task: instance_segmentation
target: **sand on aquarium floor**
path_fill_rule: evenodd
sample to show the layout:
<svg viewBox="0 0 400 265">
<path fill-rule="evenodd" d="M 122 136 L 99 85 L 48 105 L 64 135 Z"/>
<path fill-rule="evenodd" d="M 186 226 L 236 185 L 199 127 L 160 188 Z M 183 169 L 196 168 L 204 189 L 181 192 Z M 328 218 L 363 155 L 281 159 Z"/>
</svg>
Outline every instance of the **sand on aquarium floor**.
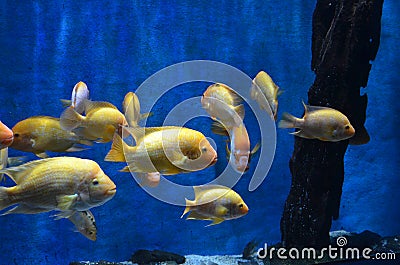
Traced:
<svg viewBox="0 0 400 265">
<path fill-rule="evenodd" d="M 221 256 L 217 255 L 213 256 L 188 255 L 187 255 L 185 256 L 186 260 L 184 265 L 238 265 L 263 265 L 263 262 L 260 260 L 250 260 L 242 259 L 240 255 L 225 255 Z M 98 265 L 102 264 L 106 265 L 107 263 L 83 261 L 82 261 L 78 264 L 85 265 Z M 135 265 L 138 263 L 126 262 L 117 262 L 115 263 L 110 263 L 108 264 L 129 265 Z M 174 265 L 178 263 L 171 261 L 166 262 L 162 262 L 154 263 L 160 265 Z"/>
</svg>

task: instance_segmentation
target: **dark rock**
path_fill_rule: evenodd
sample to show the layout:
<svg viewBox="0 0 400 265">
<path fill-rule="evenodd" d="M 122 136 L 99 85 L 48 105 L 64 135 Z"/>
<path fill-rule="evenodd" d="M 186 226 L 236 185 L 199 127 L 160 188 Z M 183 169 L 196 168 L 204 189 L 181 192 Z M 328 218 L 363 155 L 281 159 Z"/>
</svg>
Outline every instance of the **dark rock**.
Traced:
<svg viewBox="0 0 400 265">
<path fill-rule="evenodd" d="M 137 250 L 132 256 L 132 262 L 134 263 L 138 263 L 139 265 L 143 265 L 150 264 L 156 262 L 174 261 L 178 264 L 182 264 L 186 261 L 185 257 L 180 255 L 168 252 L 157 250 L 150 251 L 148 250 Z"/>
<path fill-rule="evenodd" d="M 394 236 L 390 237 L 384 237 L 372 247 L 373 249 L 373 253 L 395 253 L 400 254 L 400 236 Z"/>
<path fill-rule="evenodd" d="M 335 236 L 331 236 L 331 245 L 337 245 L 337 238 L 340 237 L 344 237 L 348 240 L 347 241 L 346 247 L 355 247 L 360 249 L 367 248 L 371 248 L 380 241 L 382 237 L 380 235 L 370 231 L 366 230 L 359 234 L 355 233 L 353 233 L 343 232 L 342 234 L 335 232 L 330 234 L 334 235 Z"/>
</svg>

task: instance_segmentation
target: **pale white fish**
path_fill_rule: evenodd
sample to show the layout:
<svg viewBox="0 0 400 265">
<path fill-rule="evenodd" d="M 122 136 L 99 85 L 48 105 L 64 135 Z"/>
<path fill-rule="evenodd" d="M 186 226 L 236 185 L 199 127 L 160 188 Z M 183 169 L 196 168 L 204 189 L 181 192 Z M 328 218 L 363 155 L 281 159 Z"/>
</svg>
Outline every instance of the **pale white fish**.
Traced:
<svg viewBox="0 0 400 265">
<path fill-rule="evenodd" d="M 95 241 L 97 238 L 97 228 L 94 217 L 90 210 L 85 210 L 87 211 L 78 211 L 69 217 L 67 218 L 75 225 L 76 231 L 80 233 L 90 240 Z"/>
</svg>

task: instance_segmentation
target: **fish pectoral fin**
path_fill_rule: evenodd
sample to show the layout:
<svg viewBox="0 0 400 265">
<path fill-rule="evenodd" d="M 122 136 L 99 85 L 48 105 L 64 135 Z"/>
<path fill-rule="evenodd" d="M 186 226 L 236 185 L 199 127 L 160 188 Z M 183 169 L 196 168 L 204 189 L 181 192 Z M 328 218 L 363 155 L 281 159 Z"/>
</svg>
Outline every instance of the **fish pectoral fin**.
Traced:
<svg viewBox="0 0 400 265">
<path fill-rule="evenodd" d="M 19 205 L 13 208 L 2 214 L 2 215 L 13 214 L 34 214 L 51 211 L 48 209 L 42 208 L 30 206 L 26 204 L 19 204 Z"/>
<path fill-rule="evenodd" d="M 186 206 L 184 211 L 182 215 L 181 214 L 181 218 L 190 211 L 191 211 L 192 207 L 194 207 L 196 205 L 195 201 L 192 201 L 185 198 Z"/>
<path fill-rule="evenodd" d="M 76 211 L 72 211 L 70 210 L 68 211 L 62 211 L 56 214 L 49 216 L 54 218 L 54 220 L 59 220 L 64 218 L 68 218 L 72 216 L 76 213 Z"/>
<path fill-rule="evenodd" d="M 50 156 L 46 153 L 46 152 L 43 152 L 39 153 L 35 153 L 36 156 L 40 158 L 44 158 L 42 159 L 47 158 Z"/>
<path fill-rule="evenodd" d="M 57 199 L 57 208 L 62 211 L 66 211 L 70 210 L 75 203 L 75 202 L 79 200 L 79 196 L 78 194 L 74 194 L 72 195 L 68 195 L 58 196 Z"/>
<path fill-rule="evenodd" d="M 140 116 L 139 120 L 142 120 L 147 118 L 153 116 L 153 112 L 150 112 L 146 113 L 140 114 Z"/>
<path fill-rule="evenodd" d="M 231 152 L 229 148 L 229 141 L 226 141 L 225 152 L 226 150 L 226 157 L 228 161 L 231 154 Z"/>
<path fill-rule="evenodd" d="M 35 139 L 30 139 L 31 147 L 35 147 L 36 143 Z"/>
<path fill-rule="evenodd" d="M 225 206 L 219 205 L 216 208 L 216 215 L 219 216 L 223 216 L 227 214 L 228 213 L 228 209 Z"/>
<path fill-rule="evenodd" d="M 207 227 L 219 224 L 223 222 L 225 220 L 222 218 L 215 218 L 211 219 L 213 222 L 206 226 L 204 227 Z"/>
<path fill-rule="evenodd" d="M 260 142 L 258 142 L 253 148 L 250 154 L 250 158 L 251 157 L 256 154 L 259 149 L 261 145 L 260 146 Z"/>
<path fill-rule="evenodd" d="M 194 211 L 193 211 L 191 212 L 190 212 L 186 219 L 187 220 L 211 220 L 211 218 Z"/>
<path fill-rule="evenodd" d="M 71 147 L 64 151 L 67 152 L 77 152 L 86 150 L 89 148 L 85 148 L 77 145 L 74 145 Z"/>
<path fill-rule="evenodd" d="M 62 99 L 60 99 L 61 103 L 64 108 L 66 108 L 70 106 L 71 106 L 72 102 L 72 100 Z"/>
</svg>

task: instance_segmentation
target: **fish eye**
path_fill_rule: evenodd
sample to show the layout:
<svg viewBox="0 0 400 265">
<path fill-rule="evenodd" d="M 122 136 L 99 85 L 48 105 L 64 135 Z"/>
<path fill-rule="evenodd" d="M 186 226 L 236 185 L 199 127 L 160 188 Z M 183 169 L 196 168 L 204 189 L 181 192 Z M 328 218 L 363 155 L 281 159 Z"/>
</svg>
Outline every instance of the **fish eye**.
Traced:
<svg viewBox="0 0 400 265">
<path fill-rule="evenodd" d="M 350 126 L 348 125 L 344 127 L 346 128 L 344 129 L 349 130 L 350 128 Z"/>
<path fill-rule="evenodd" d="M 96 178 L 94 181 L 93 179 L 93 183 L 92 181 L 93 185 L 95 185 L 95 186 L 99 184 L 98 180 Z"/>
<path fill-rule="evenodd" d="M 19 134 L 17 133 L 13 135 L 15 136 L 13 137 L 19 137 Z"/>
<path fill-rule="evenodd" d="M 207 152 L 207 148 L 206 147 L 202 147 L 204 148 L 201 148 L 202 153 L 203 152 Z"/>
<path fill-rule="evenodd" d="M 244 206 L 245 205 L 241 204 L 240 203 L 239 208 L 243 208 Z"/>
</svg>

